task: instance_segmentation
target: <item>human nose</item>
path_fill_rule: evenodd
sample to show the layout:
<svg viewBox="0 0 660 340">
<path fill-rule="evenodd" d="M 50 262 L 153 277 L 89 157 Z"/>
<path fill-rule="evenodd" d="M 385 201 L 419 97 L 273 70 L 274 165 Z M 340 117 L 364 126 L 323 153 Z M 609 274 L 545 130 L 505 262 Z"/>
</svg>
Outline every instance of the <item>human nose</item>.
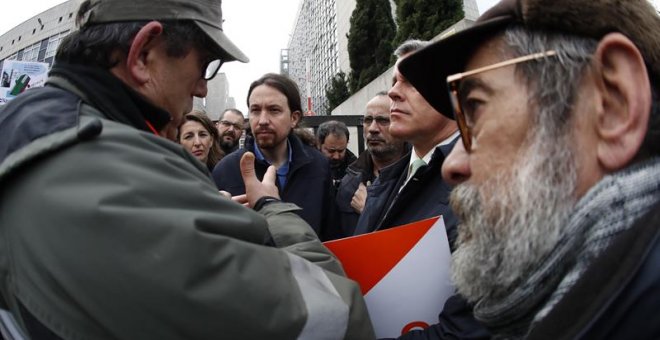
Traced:
<svg viewBox="0 0 660 340">
<path fill-rule="evenodd" d="M 259 125 L 268 125 L 269 123 L 269 118 L 267 113 L 265 112 L 263 112 L 259 115 L 258 120 Z"/>
<path fill-rule="evenodd" d="M 375 119 L 367 126 L 367 130 L 370 132 L 375 132 L 380 131 L 380 129 L 379 124 L 378 124 L 376 119 Z"/>
<path fill-rule="evenodd" d="M 392 101 L 401 101 L 402 97 L 401 93 L 398 86 L 399 82 L 395 82 L 388 92 L 388 95 Z"/>
<path fill-rule="evenodd" d="M 450 153 L 444 160 L 441 171 L 444 180 L 451 185 L 455 186 L 469 179 L 471 172 L 469 161 L 469 155 L 466 151 L 461 139 L 459 139 Z"/>
<path fill-rule="evenodd" d="M 193 94 L 195 97 L 204 98 L 207 96 L 208 89 L 207 86 L 207 80 L 203 78 L 200 78 L 197 82 L 195 87 L 194 94 Z"/>
</svg>

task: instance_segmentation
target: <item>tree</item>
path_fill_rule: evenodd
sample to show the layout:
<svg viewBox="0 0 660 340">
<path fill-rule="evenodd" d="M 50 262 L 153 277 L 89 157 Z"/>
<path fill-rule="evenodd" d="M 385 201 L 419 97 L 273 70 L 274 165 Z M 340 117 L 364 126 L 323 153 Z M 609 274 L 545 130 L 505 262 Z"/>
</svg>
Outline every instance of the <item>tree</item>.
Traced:
<svg viewBox="0 0 660 340">
<path fill-rule="evenodd" d="M 384 72 L 389 66 L 390 57 L 393 51 L 392 41 L 396 33 L 396 28 L 391 13 L 391 8 L 388 0 L 357 0 L 355 8 L 351 16 L 350 23 L 351 24 L 348 36 L 348 49 L 351 71 L 349 78 L 350 93 L 354 93 Z"/>
<path fill-rule="evenodd" d="M 430 40 L 452 25 L 460 20 L 464 17 L 463 4 L 463 0 L 445 0 L 441 1 L 433 0 L 396 0 L 397 9 L 396 7 L 398 29 L 396 36 L 393 42 L 395 47 L 399 45 L 407 39 L 413 39 Z"/>
<path fill-rule="evenodd" d="M 330 83 L 325 89 L 327 101 L 326 107 L 326 111 L 329 115 L 332 110 L 338 106 L 347 99 L 348 99 L 350 95 L 348 87 L 348 83 L 346 78 L 346 74 L 342 71 L 341 71 L 332 78 Z"/>
</svg>

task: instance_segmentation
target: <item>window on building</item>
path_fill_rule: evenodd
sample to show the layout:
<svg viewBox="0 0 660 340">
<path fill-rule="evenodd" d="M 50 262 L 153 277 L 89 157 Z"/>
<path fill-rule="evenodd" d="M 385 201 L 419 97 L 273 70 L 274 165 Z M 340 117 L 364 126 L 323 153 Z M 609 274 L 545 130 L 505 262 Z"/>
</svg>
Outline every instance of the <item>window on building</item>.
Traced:
<svg viewBox="0 0 660 340">
<path fill-rule="evenodd" d="M 35 62 L 33 61 L 38 61 L 39 50 L 42 42 L 38 42 L 25 48 L 22 59 L 25 61 L 30 61 Z"/>
<path fill-rule="evenodd" d="M 50 38 L 49 36 L 48 45 L 46 51 L 45 57 L 44 58 L 46 59 L 50 57 L 54 57 L 54 56 L 61 41 L 65 36 L 69 34 L 68 30 L 52 36 Z"/>
</svg>

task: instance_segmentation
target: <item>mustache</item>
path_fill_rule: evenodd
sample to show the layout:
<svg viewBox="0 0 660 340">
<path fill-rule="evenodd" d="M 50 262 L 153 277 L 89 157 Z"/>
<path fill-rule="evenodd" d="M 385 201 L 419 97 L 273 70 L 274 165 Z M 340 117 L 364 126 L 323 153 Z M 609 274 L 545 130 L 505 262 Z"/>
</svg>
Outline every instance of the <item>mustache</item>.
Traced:
<svg viewBox="0 0 660 340">
<path fill-rule="evenodd" d="M 221 138 L 227 136 L 234 137 L 234 133 L 228 130 L 224 132 L 220 135 Z"/>
<path fill-rule="evenodd" d="M 269 133 L 273 134 L 275 133 L 272 129 L 266 128 L 261 128 L 259 129 L 258 129 L 253 133 L 257 134 L 264 133 Z"/>
<path fill-rule="evenodd" d="M 367 137 L 367 142 L 380 142 L 384 143 L 386 142 L 383 138 L 379 137 L 369 137 L 371 136 Z"/>
</svg>

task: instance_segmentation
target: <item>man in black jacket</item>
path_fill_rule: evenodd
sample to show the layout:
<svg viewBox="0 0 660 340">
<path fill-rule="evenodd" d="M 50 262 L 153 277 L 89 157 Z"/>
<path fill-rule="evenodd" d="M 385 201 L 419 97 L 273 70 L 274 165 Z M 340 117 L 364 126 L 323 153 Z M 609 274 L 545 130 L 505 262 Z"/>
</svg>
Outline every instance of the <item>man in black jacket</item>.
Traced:
<svg viewBox="0 0 660 340">
<path fill-rule="evenodd" d="M 392 87 L 388 93 L 391 99 L 389 132 L 393 137 L 404 140 L 413 146 L 409 154 L 381 171 L 378 179 L 368 188 L 365 206 L 356 226 L 355 235 L 393 227 L 431 217 L 443 215 L 450 244 L 454 242 L 456 220 L 449 206 L 449 194 L 451 189 L 438 174 L 445 157 L 450 151 L 458 138 L 458 130 L 455 121 L 440 114 L 423 98 L 398 70 L 398 63 L 429 43 L 417 40 L 408 40 L 396 49 L 395 55 L 399 58 L 395 67 Z"/>
<path fill-rule="evenodd" d="M 331 120 L 320 124 L 316 132 L 316 137 L 320 151 L 328 158 L 331 170 L 332 184 L 334 189 L 338 188 L 340 182 L 346 173 L 347 166 L 354 162 L 357 158 L 348 148 L 348 143 L 350 138 L 350 134 L 346 125 L 339 121 Z"/>
<path fill-rule="evenodd" d="M 457 249 L 453 254 L 453 278 L 459 292 L 475 304 L 474 315 L 497 337 L 543 339 L 656 339 L 660 337 L 660 271 L 660 101 L 659 91 L 660 68 L 660 16 L 647 0 L 608 1 L 604 0 L 503 0 L 477 20 L 473 27 L 434 44 L 407 58 L 399 66 L 402 73 L 436 109 L 448 117 L 458 119 L 462 139 L 443 164 L 443 177 L 456 186 L 451 196 L 452 208 L 461 220 Z"/>
<path fill-rule="evenodd" d="M 388 166 L 404 156 L 409 149 L 404 141 L 392 137 L 389 132 L 390 118 L 390 107 L 391 101 L 386 92 L 384 91 L 379 93 L 367 103 L 365 112 L 362 120 L 364 137 L 368 148 L 359 156 L 357 160 L 348 166 L 346 174 L 341 180 L 335 200 L 339 215 L 339 224 L 346 236 L 353 235 L 355 227 L 365 204 L 367 193 L 367 187 L 371 185 L 379 175 L 380 170 Z"/>
<path fill-rule="evenodd" d="M 218 189 L 228 192 L 243 204 L 245 188 L 238 165 L 243 154 L 248 151 L 256 154 L 255 165 L 257 176 L 261 179 L 270 165 L 277 167 L 277 184 L 282 201 L 294 203 L 303 208 L 297 212 L 304 220 L 308 222 L 323 240 L 332 238 L 337 232 L 327 229 L 335 226 L 327 225 L 328 208 L 331 203 L 329 161 L 316 149 L 303 143 L 292 131 L 299 124 L 302 114 L 299 91 L 296 84 L 286 76 L 275 74 L 266 74 L 251 84 L 247 99 L 249 120 L 252 133 L 254 137 L 248 140 L 244 148 L 227 156 L 221 160 L 213 171 L 213 177 Z"/>
<path fill-rule="evenodd" d="M 412 145 L 412 149 L 408 154 L 389 166 L 382 169 L 377 179 L 367 190 L 367 198 L 364 209 L 356 227 L 355 235 L 393 227 L 431 217 L 442 215 L 445 224 L 450 250 L 454 249 L 457 221 L 449 206 L 449 195 L 452 188 L 439 174 L 444 161 L 458 139 L 458 130 L 456 122 L 452 119 L 442 115 L 423 97 L 398 69 L 401 62 L 429 43 L 417 40 L 408 40 L 396 49 L 395 54 L 398 58 L 394 71 L 393 85 L 388 94 L 391 99 L 389 132 L 392 136 L 406 141 Z M 434 339 L 441 338 L 483 339 L 488 337 L 488 332 L 472 317 L 471 308 L 461 296 L 454 296 L 447 300 L 440 318 L 440 322 L 423 331 L 411 331 L 402 338 L 411 339 L 428 337 Z M 415 167 L 421 162 L 421 166 Z"/>
</svg>

